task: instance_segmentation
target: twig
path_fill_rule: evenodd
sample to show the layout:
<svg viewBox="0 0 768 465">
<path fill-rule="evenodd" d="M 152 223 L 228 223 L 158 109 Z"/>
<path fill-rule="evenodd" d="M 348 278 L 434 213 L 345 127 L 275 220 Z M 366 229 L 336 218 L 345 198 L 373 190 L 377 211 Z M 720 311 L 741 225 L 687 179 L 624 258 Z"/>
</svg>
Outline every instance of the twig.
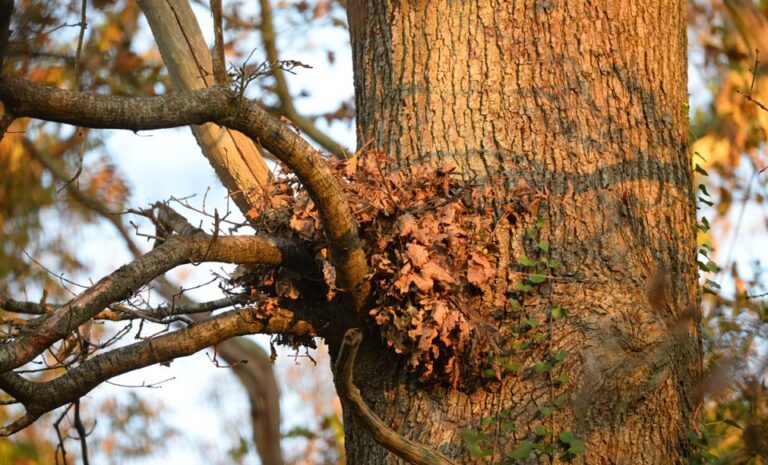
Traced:
<svg viewBox="0 0 768 465">
<path fill-rule="evenodd" d="M 75 88 L 78 91 L 82 90 L 80 87 L 81 55 L 85 32 L 87 25 L 86 13 L 87 5 L 87 0 L 82 0 L 81 9 L 81 16 L 79 25 L 80 29 L 76 51 L 74 68 Z"/>
<path fill-rule="evenodd" d="M 346 331 L 336 364 L 336 371 L 340 381 L 338 387 L 340 397 L 348 402 L 352 409 L 353 414 L 358 418 L 367 432 L 381 445 L 401 458 L 416 465 L 455 465 L 455 463 L 438 452 L 425 446 L 406 439 L 394 431 L 387 425 L 367 406 L 358 389 L 353 382 L 353 367 L 358 349 L 364 335 L 360 329 L 355 328 Z"/>
<path fill-rule="evenodd" d="M 280 61 L 276 43 L 276 32 L 274 28 L 272 17 L 272 8 L 270 0 L 260 0 L 261 16 L 261 34 L 268 62 L 281 65 L 273 67 L 272 74 L 275 80 L 275 93 L 279 99 L 280 103 L 276 110 L 280 115 L 289 119 L 305 134 L 338 158 L 343 160 L 348 158 L 346 149 L 327 134 L 317 128 L 315 124 L 308 118 L 297 112 L 283 71 L 292 72 L 291 68 L 285 69 L 284 63 L 294 63 L 290 61 Z"/>
<path fill-rule="evenodd" d="M 66 449 L 64 445 L 65 437 L 63 437 L 61 431 L 60 426 L 61 422 L 65 419 L 68 412 L 72 408 L 73 404 L 69 404 L 67 407 L 57 419 L 54 423 L 54 428 L 57 434 L 58 439 L 58 443 L 56 447 L 55 454 L 55 463 L 58 465 L 59 463 L 59 451 L 61 452 L 61 456 L 63 464 L 66 465 L 67 464 L 66 455 Z"/>
<path fill-rule="evenodd" d="M 85 429 L 80 416 L 80 401 L 79 399 L 74 402 L 74 426 L 78 434 L 81 447 L 81 452 L 83 465 L 89 465 L 89 460 L 87 444 L 87 439 L 88 434 Z"/>
<path fill-rule="evenodd" d="M 768 106 L 753 98 L 753 92 L 755 84 L 758 71 L 759 61 L 759 50 L 755 48 L 755 59 L 754 68 L 752 71 L 752 78 L 748 94 L 744 94 L 744 93 L 737 89 L 736 92 L 741 95 L 764 111 L 768 111 Z"/>
</svg>

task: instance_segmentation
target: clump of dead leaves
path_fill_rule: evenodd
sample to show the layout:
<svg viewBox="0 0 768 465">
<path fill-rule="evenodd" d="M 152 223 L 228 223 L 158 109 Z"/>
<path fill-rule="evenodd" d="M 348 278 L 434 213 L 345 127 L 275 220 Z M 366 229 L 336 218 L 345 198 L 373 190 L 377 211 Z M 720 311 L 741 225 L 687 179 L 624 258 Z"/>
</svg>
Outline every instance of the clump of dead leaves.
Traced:
<svg viewBox="0 0 768 465">
<path fill-rule="evenodd" d="M 493 234 L 501 221 L 513 222 L 519 214 L 531 209 L 527 186 L 520 185 L 503 193 L 493 189 L 494 180 L 475 181 L 459 175 L 455 166 L 414 163 L 394 169 L 383 152 L 370 151 L 346 161 L 333 163 L 333 169 L 344 188 L 351 207 L 358 221 L 359 231 L 369 261 L 374 303 L 369 313 L 386 343 L 398 353 L 408 357 L 411 366 L 426 380 L 441 380 L 456 386 L 468 375 L 480 373 L 490 351 L 494 350 L 496 337 L 487 313 L 480 311 L 496 289 L 506 287 L 506 275 L 498 270 L 498 250 Z M 265 195 L 263 207 L 250 212 L 264 230 L 273 233 L 284 233 L 288 230 L 310 244 L 317 260 L 321 262 L 329 300 L 335 295 L 335 274 L 328 260 L 319 214 L 307 193 L 293 176 L 280 176 Z M 262 277 L 262 285 L 269 285 L 276 297 L 298 299 L 300 295 L 289 274 L 274 272 Z"/>
</svg>

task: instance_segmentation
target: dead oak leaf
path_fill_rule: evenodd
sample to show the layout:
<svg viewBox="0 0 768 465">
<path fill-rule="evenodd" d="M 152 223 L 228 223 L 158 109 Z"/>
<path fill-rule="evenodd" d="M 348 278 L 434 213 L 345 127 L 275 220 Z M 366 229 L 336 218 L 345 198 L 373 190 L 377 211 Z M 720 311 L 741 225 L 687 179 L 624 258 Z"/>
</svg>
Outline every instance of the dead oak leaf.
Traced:
<svg viewBox="0 0 768 465">
<path fill-rule="evenodd" d="M 490 279 L 495 276 L 496 270 L 490 260 L 484 256 L 476 253 L 472 253 L 468 262 L 467 278 L 470 283 L 476 286 L 480 287 Z"/>
<path fill-rule="evenodd" d="M 406 256 L 411 262 L 416 267 L 420 268 L 429 261 L 429 253 L 425 247 L 414 242 L 410 242 L 406 247 Z"/>
</svg>

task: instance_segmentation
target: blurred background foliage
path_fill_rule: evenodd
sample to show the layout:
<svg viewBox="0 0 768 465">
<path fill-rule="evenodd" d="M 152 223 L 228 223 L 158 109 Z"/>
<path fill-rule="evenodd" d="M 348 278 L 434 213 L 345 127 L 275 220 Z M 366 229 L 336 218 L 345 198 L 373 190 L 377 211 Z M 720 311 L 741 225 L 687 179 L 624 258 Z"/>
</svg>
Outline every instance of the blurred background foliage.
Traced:
<svg viewBox="0 0 768 465">
<path fill-rule="evenodd" d="M 768 0 L 689 0 L 691 148 L 699 195 L 703 327 L 706 376 L 700 387 L 701 426 L 690 434 L 702 451 L 691 463 L 768 464 L 768 277 L 765 262 L 768 257 L 767 165 L 768 107 Z M 29 300 L 60 301 L 69 295 L 60 276 L 87 273 L 76 243 L 67 240 L 73 231 L 88 225 L 118 226 L 105 212 L 119 212 L 133 206 L 131 184 L 104 145 L 110 133 L 17 119 L 0 145 L 0 294 L 30 296 Z M 77 53 L 82 2 L 73 0 L 16 0 L 13 32 L 4 67 L 8 71 L 60 87 L 120 95 L 158 95 L 173 90 L 135 0 L 89 0 L 81 53 Z M 345 0 L 289 0 L 250 2 L 234 0 L 224 2 L 227 60 L 256 67 L 268 59 L 269 41 L 279 34 L 279 57 L 286 60 L 307 49 L 333 67 L 341 53 L 338 47 L 311 39 L 317 31 L 346 30 Z M 122 463 L 122 459 L 161 454 L 165 437 L 185 434 L 163 424 L 163 407 L 131 391 L 130 395 L 85 407 L 81 415 L 104 418 L 88 437 L 92 452 L 106 463 Z M 337 402 L 328 376 L 308 376 L 300 369 L 289 369 L 277 376 L 292 387 L 305 405 L 311 406 L 312 423 L 285 430 L 284 442 L 292 447 L 286 462 L 297 465 L 343 464 L 343 438 Z M 325 127 L 340 123 L 353 127 L 354 115 L 351 92 L 330 111 L 316 114 L 297 114 L 302 100 L 323 89 L 321 84 L 291 90 L 278 75 L 256 81 L 249 92 L 275 114 Z M 0 440 L 0 463 L 18 465 L 63 463 L 54 418 L 47 418 L 8 440 Z M 242 463 L 254 449 L 241 425 L 232 423 L 222 432 L 232 439 L 210 455 L 222 457 L 221 463 Z M 79 436 L 67 414 L 59 424 L 62 438 Z M 274 16 L 265 29 L 262 19 L 265 7 Z M 211 400 L 218 403 L 226 393 L 213 390 Z M 0 407 L 0 423 L 13 413 Z M 318 353 L 318 363 L 327 364 L 327 354 Z M 0 323 L 13 315 L 0 310 Z M 67 454 L 67 464 L 78 454 L 77 449 Z M 45 270 L 33 258 L 45 257 Z M 208 2 L 195 0 L 203 12 Z"/>
</svg>

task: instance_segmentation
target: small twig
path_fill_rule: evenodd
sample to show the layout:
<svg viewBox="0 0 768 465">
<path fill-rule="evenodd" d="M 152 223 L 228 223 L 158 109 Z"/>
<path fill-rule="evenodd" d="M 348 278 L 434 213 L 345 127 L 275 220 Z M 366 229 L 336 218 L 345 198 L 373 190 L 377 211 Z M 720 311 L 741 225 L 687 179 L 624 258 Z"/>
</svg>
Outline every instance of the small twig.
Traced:
<svg viewBox="0 0 768 465">
<path fill-rule="evenodd" d="M 755 84 L 758 71 L 759 61 L 759 50 L 755 48 L 755 60 L 754 67 L 752 70 L 752 78 L 748 94 L 744 94 L 744 93 L 737 89 L 736 92 L 741 95 L 764 111 L 768 111 L 768 106 L 753 98 L 753 92 Z"/>
<path fill-rule="evenodd" d="M 357 417 L 366 431 L 381 445 L 401 458 L 416 465 L 455 465 L 455 463 L 438 452 L 425 446 L 406 439 L 394 431 L 387 425 L 367 406 L 358 389 L 353 382 L 353 366 L 359 346 L 363 338 L 363 332 L 357 328 L 346 331 L 336 364 L 336 371 L 339 378 L 338 388 L 340 397 L 348 402 L 352 409 L 353 414 Z"/>
<path fill-rule="evenodd" d="M 32 257 L 25 249 L 23 252 L 27 257 L 30 260 L 46 272 L 60 280 L 63 288 L 73 295 L 77 295 L 64 285 L 65 282 L 72 285 L 85 289 L 88 289 L 90 286 L 83 285 L 63 277 L 65 276 L 63 273 L 57 274 Z"/>
<path fill-rule="evenodd" d="M 87 0 L 82 0 L 81 8 L 80 29 L 76 51 L 74 68 L 75 88 L 77 91 L 81 91 L 80 84 L 81 58 L 81 55 L 85 32 L 87 25 L 86 11 L 87 7 Z"/>
<path fill-rule="evenodd" d="M 83 170 L 83 164 L 89 131 L 82 128 L 78 131 L 82 131 L 82 135 L 83 139 L 80 147 L 78 160 L 78 167 L 76 171 L 72 177 L 65 181 L 63 185 L 55 192 L 59 195 L 64 189 L 68 189 L 74 182 L 78 180 Z"/>
<path fill-rule="evenodd" d="M 113 382 L 115 381 L 105 381 L 105 383 L 118 387 L 128 388 L 133 389 L 140 389 L 144 388 L 149 389 L 158 389 L 162 387 L 161 385 L 168 382 L 172 381 L 176 379 L 175 377 L 170 377 L 153 383 L 149 383 L 143 382 L 139 385 L 129 385 Z"/>
<path fill-rule="evenodd" d="M 745 295 L 745 298 L 748 299 L 758 299 L 763 298 L 768 296 L 768 292 L 763 292 L 765 293 L 762 293 L 754 295 Z"/>
<path fill-rule="evenodd" d="M 66 417 L 73 404 L 69 404 L 67 407 L 57 419 L 54 423 L 54 428 L 56 432 L 58 439 L 58 443 L 56 447 L 55 454 L 55 463 L 58 465 L 59 463 L 59 452 L 61 453 L 62 463 L 65 465 L 67 464 L 66 455 L 66 449 L 64 443 L 66 438 L 62 436 L 61 428 L 60 427 L 61 423 Z"/>
<path fill-rule="evenodd" d="M 89 458 L 88 454 L 87 441 L 86 439 L 88 435 L 82 422 L 80 415 L 80 401 L 79 399 L 74 402 L 74 426 L 78 434 L 81 447 L 81 451 L 82 461 L 83 465 L 89 465 Z"/>
</svg>

